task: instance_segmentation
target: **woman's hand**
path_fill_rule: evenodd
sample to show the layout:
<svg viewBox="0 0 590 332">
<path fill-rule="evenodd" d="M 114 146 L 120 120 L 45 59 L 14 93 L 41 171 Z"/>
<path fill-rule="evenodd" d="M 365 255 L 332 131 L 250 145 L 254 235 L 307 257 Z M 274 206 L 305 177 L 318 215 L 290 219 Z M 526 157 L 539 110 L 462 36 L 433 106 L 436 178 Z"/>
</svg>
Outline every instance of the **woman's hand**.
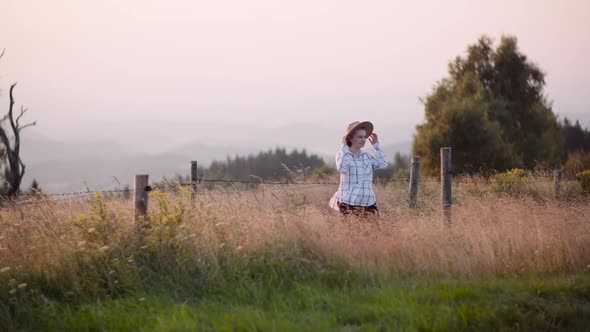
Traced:
<svg viewBox="0 0 590 332">
<path fill-rule="evenodd" d="M 368 138 L 368 139 L 372 145 L 378 144 L 379 143 L 378 140 L 378 136 L 374 131 Z"/>
</svg>

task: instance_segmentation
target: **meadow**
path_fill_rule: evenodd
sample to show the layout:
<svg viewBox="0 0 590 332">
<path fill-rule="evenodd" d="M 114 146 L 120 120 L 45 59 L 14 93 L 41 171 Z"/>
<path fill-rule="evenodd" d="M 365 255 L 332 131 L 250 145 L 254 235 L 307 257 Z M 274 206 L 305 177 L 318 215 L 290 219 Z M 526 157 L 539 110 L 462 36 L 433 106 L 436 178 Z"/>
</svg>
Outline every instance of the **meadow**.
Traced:
<svg viewBox="0 0 590 332">
<path fill-rule="evenodd" d="M 337 186 L 316 184 L 282 185 L 263 185 L 253 188 L 226 186 L 193 194 L 184 187 L 175 192 L 151 191 L 148 217 L 135 223 L 131 201 L 95 195 L 95 197 L 25 205 L 5 205 L 0 211 L 0 330 L 89 331 L 114 330 L 172 331 L 187 330 L 257 331 L 351 331 L 590 330 L 590 199 L 575 181 L 563 182 L 561 199 L 555 199 L 549 177 L 540 175 L 522 182 L 496 183 L 477 177 L 454 179 L 452 224 L 441 222 L 439 182 L 428 178 L 420 184 L 418 208 L 408 208 L 408 182 L 400 181 L 375 185 L 381 215 L 377 221 L 343 218 L 326 205 Z"/>
</svg>

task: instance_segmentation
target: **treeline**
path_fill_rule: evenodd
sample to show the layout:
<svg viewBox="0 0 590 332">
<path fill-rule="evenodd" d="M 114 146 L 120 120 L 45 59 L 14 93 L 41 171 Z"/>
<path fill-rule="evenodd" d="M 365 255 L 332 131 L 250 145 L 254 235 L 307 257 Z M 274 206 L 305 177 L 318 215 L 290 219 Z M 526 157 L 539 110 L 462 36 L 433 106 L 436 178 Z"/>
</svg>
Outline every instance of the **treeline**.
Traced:
<svg viewBox="0 0 590 332">
<path fill-rule="evenodd" d="M 566 160 L 569 154 L 578 151 L 583 151 L 590 152 L 590 129 L 582 127 L 577 119 L 574 125 L 566 116 L 563 121 L 560 121 L 560 126 L 562 130 L 563 148 L 563 153 L 562 157 Z"/>
<path fill-rule="evenodd" d="M 324 180 L 338 174 L 336 170 L 331 163 L 327 163 L 320 157 L 314 154 L 307 154 L 304 148 L 300 153 L 297 149 L 289 153 L 282 147 L 246 157 L 237 156 L 233 158 L 229 158 L 225 161 L 214 161 L 209 168 L 202 169 L 203 179 L 225 179 L 274 181 L 297 180 Z M 396 153 L 390 161 L 390 168 L 375 171 L 375 180 L 388 180 L 394 177 L 409 177 L 409 166 L 410 160 L 409 156 Z"/>
<path fill-rule="evenodd" d="M 320 157 L 314 154 L 308 154 L 304 148 L 302 151 L 294 150 L 289 152 L 284 148 L 276 148 L 276 149 L 258 153 L 257 155 L 250 155 L 246 157 L 236 156 L 233 158 L 228 157 L 226 161 L 215 161 L 205 170 L 203 179 L 226 179 L 249 180 L 286 180 L 304 176 L 310 175 L 313 170 L 322 166 L 325 164 L 324 160 Z"/>
<path fill-rule="evenodd" d="M 335 170 L 326 165 L 324 160 L 320 156 L 313 154 L 308 154 L 305 149 L 301 150 L 294 149 L 289 153 L 286 148 L 277 148 L 245 156 L 239 156 L 229 157 L 223 161 L 213 161 L 209 167 L 198 166 L 197 173 L 198 178 L 206 181 L 201 181 L 200 186 L 209 189 L 217 185 L 226 186 L 231 185 L 242 186 L 253 186 L 248 184 L 217 182 L 210 182 L 205 180 L 231 180 L 260 182 L 265 181 L 294 181 L 305 180 L 312 176 L 318 176 L 328 174 Z M 166 179 L 155 184 L 156 187 L 190 182 L 190 176 L 185 176 L 177 175 L 172 179 Z"/>
<path fill-rule="evenodd" d="M 590 128 L 583 128 L 577 120 L 574 125 L 566 116 L 560 124 L 562 134 L 563 148 L 562 160 L 564 160 L 563 171 L 572 175 L 585 170 L 590 169 Z"/>
<path fill-rule="evenodd" d="M 273 150 L 264 151 L 254 155 L 229 157 L 225 160 L 212 162 L 209 167 L 198 167 L 197 174 L 198 178 L 204 180 L 199 183 L 200 187 L 210 189 L 216 186 L 228 186 L 233 185 L 243 187 L 252 187 L 252 184 L 217 182 L 210 182 L 205 180 L 218 180 L 261 181 L 337 181 L 338 174 L 332 163 L 327 163 L 320 156 L 313 154 L 308 154 L 305 149 L 300 151 L 296 149 L 289 152 L 284 148 L 277 148 Z M 409 156 L 396 153 L 390 161 L 390 167 L 382 170 L 376 170 L 374 175 L 375 181 L 387 181 L 393 178 L 409 177 L 409 166 L 410 160 Z M 190 183 L 190 176 L 178 176 L 155 183 L 154 187 L 174 186 L 179 183 Z"/>
</svg>

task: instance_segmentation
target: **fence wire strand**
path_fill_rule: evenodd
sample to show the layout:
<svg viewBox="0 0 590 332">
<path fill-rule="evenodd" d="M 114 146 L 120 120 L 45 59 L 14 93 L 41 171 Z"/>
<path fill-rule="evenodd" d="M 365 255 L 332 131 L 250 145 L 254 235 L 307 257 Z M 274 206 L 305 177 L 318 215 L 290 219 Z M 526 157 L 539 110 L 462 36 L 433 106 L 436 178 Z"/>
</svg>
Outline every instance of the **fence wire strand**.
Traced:
<svg viewBox="0 0 590 332">
<path fill-rule="evenodd" d="M 77 199 L 87 198 L 98 193 L 105 194 L 127 194 L 131 196 L 134 190 L 130 188 L 124 189 L 96 190 L 77 191 L 58 193 L 44 193 L 40 192 L 30 193 L 21 193 L 13 198 L 0 198 L 0 204 L 6 204 L 16 206 L 23 206 L 48 203 L 67 201 Z M 194 182 L 183 182 L 152 186 L 149 186 L 145 189 L 149 191 L 156 190 L 167 192 L 172 192 L 177 190 L 182 187 L 190 187 L 202 185 L 204 183 L 236 183 L 256 185 L 339 185 L 339 182 L 325 182 L 321 181 L 309 182 L 296 182 L 292 180 L 278 181 L 263 181 L 228 179 L 209 179 L 199 178 Z M 386 184 L 399 182 L 406 183 L 409 181 L 392 179 L 387 181 L 378 181 L 375 183 Z M 30 197 L 29 199 L 23 200 L 18 200 L 19 197 Z"/>
</svg>

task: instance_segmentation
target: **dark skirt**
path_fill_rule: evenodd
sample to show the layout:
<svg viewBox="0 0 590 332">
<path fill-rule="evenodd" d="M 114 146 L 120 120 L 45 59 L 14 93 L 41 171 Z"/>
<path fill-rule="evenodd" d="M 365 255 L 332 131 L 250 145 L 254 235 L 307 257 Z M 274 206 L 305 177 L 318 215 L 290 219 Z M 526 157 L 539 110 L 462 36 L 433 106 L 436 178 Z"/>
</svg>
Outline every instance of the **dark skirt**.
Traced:
<svg viewBox="0 0 590 332">
<path fill-rule="evenodd" d="M 379 213 L 377 206 L 374 204 L 370 206 L 363 206 L 351 205 L 337 201 L 337 205 L 340 211 L 344 215 L 353 215 L 361 217 L 370 215 L 377 216 Z"/>
</svg>

